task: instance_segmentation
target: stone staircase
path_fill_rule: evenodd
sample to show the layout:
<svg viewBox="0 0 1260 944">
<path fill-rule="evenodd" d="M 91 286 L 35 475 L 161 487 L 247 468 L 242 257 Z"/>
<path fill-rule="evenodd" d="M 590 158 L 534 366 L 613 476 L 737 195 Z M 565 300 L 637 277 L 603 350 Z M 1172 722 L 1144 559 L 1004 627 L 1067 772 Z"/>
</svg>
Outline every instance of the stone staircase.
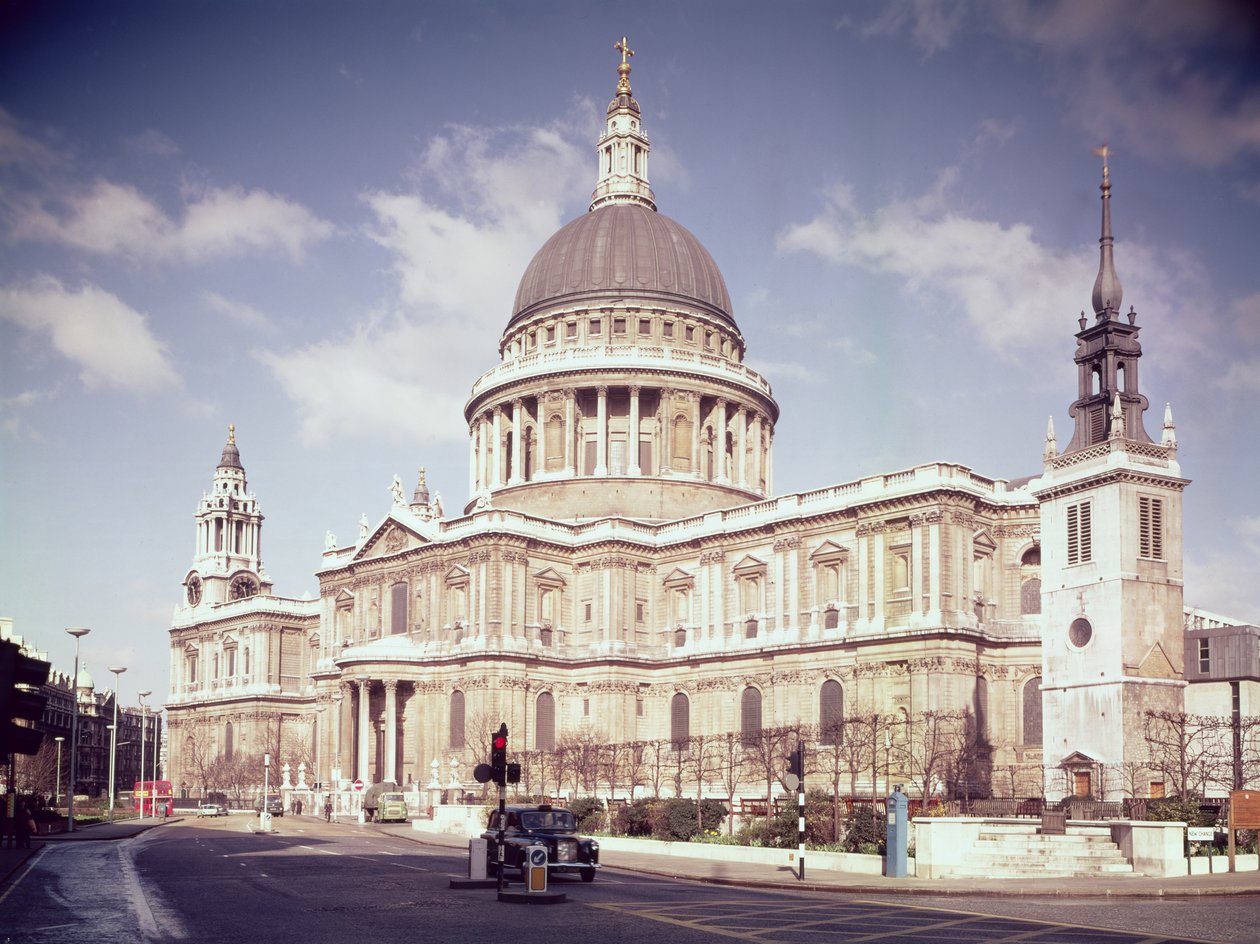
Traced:
<svg viewBox="0 0 1260 944">
<path fill-rule="evenodd" d="M 1135 874 L 1132 867 L 1111 838 L 1109 827 L 1103 826 L 1068 825 L 1066 835 L 1044 835 L 1032 824 L 986 824 L 965 863 L 951 866 L 948 873 L 952 877 L 1020 878 L 1106 875 L 1117 877 Z"/>
</svg>

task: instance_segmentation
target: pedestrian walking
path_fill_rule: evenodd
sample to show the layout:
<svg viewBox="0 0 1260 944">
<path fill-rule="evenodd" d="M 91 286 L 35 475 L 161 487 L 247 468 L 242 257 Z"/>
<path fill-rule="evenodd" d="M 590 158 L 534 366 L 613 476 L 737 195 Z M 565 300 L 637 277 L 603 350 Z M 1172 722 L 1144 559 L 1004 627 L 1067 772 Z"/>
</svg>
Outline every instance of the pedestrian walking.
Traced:
<svg viewBox="0 0 1260 944">
<path fill-rule="evenodd" d="M 299 817 L 302 813 L 303 805 L 301 798 L 294 800 L 294 814 Z"/>
<path fill-rule="evenodd" d="M 325 799 L 324 812 L 326 822 L 330 822 L 333 809 L 333 805 L 331 797 Z"/>
<path fill-rule="evenodd" d="M 26 804 L 22 802 L 15 812 L 13 824 L 14 830 L 15 843 L 18 848 L 31 848 L 30 838 L 37 828 L 30 810 Z"/>
</svg>

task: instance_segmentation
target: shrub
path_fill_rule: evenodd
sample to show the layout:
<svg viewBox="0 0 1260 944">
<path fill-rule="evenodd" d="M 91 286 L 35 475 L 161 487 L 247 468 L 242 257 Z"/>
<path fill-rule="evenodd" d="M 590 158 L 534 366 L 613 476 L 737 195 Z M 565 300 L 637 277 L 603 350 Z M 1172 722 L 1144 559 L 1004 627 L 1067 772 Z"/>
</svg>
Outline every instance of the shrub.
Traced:
<svg viewBox="0 0 1260 944">
<path fill-rule="evenodd" d="M 1152 821 L 1168 822 L 1173 821 L 1182 821 L 1191 826 L 1215 826 L 1217 815 L 1212 812 L 1201 812 L 1199 808 L 1201 800 L 1193 797 L 1166 797 L 1151 800 L 1147 807 L 1147 818 Z"/>
<path fill-rule="evenodd" d="M 655 801 L 646 799 L 639 799 L 617 810 L 614 822 L 615 831 L 624 835 L 642 837 L 652 835 L 651 808 Z"/>
<path fill-rule="evenodd" d="M 855 804 L 847 819 L 845 835 L 845 846 L 849 851 L 867 854 L 883 854 L 885 824 L 883 818 L 876 815 L 872 806 Z"/>
<path fill-rule="evenodd" d="M 567 808 L 574 814 L 579 832 L 591 832 L 602 831 L 606 825 L 605 808 L 603 801 L 593 797 L 585 797 L 581 798 L 575 798 L 567 804 Z"/>
<path fill-rule="evenodd" d="M 727 814 L 724 804 L 716 800 L 702 800 L 700 808 L 701 823 L 698 828 L 696 802 L 692 799 L 672 798 L 658 801 L 650 807 L 649 816 L 652 836 L 657 839 L 672 841 L 686 841 L 699 832 L 717 831 Z"/>
</svg>

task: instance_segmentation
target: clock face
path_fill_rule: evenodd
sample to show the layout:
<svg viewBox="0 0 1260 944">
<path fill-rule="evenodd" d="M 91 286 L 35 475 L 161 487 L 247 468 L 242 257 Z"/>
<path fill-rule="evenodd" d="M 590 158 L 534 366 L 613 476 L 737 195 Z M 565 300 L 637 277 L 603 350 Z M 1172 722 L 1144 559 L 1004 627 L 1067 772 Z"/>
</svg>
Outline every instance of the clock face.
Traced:
<svg viewBox="0 0 1260 944">
<path fill-rule="evenodd" d="M 186 591 L 188 603 L 192 606 L 196 606 L 200 601 L 202 594 L 202 585 L 201 580 L 198 575 L 194 574 L 187 580 L 186 587 Z"/>
<path fill-rule="evenodd" d="M 232 581 L 231 588 L 231 593 L 232 599 L 244 599 L 253 596 L 259 591 L 253 579 L 247 576 L 239 576 Z"/>
</svg>

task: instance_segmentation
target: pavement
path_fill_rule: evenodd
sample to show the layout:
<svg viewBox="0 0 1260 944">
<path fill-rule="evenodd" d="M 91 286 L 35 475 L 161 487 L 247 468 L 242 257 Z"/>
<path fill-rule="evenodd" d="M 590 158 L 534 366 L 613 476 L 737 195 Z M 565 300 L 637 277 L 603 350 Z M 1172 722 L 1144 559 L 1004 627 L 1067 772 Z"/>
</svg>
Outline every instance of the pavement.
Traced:
<svg viewBox="0 0 1260 944">
<path fill-rule="evenodd" d="M 915 877 L 889 878 L 810 868 L 808 852 L 804 881 L 792 868 L 618 851 L 602 854 L 601 859 L 606 866 L 662 876 L 736 887 L 874 895 L 904 894 L 920 896 L 1090 898 L 1175 898 L 1226 895 L 1260 895 L 1260 871 L 1236 872 L 1166 878 L 1132 875 L 1090 877 L 920 879 Z M 182 816 L 164 820 L 129 820 L 77 828 L 75 832 L 47 835 L 32 839 L 32 849 L 0 848 L 0 889 L 42 846 L 65 842 L 112 841 L 130 838 L 146 831 L 182 822 Z M 417 843 L 463 851 L 467 849 L 467 839 L 455 835 L 420 832 L 408 827 L 361 827 L 353 820 L 333 824 L 346 829 L 374 828 Z M 283 835 L 293 816 L 274 822 L 274 831 Z"/>
</svg>

